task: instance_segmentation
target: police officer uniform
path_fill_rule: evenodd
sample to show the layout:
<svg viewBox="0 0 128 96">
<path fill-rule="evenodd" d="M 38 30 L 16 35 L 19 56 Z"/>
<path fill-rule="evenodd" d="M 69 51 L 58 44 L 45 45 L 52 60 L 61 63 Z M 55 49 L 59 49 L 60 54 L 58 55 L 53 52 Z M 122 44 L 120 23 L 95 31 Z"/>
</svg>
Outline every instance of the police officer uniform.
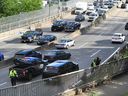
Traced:
<svg viewBox="0 0 128 96">
<path fill-rule="evenodd" d="M 12 69 L 11 69 L 9 73 L 9 75 L 11 82 L 12 86 L 15 86 L 16 84 L 16 77 L 18 77 L 16 70 Z"/>
</svg>

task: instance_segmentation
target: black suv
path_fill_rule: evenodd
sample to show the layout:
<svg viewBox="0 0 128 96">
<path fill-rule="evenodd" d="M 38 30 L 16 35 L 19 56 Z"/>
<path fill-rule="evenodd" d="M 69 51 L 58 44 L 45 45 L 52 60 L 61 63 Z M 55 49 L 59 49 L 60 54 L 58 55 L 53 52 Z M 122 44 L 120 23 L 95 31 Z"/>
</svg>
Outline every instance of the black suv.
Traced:
<svg viewBox="0 0 128 96">
<path fill-rule="evenodd" d="M 39 58 L 35 57 L 24 57 L 26 58 L 18 59 L 17 58 L 17 63 L 16 61 L 15 65 L 14 65 L 10 68 L 13 68 L 17 71 L 18 77 L 17 79 L 21 80 L 24 79 L 31 80 L 32 78 L 33 77 L 41 74 L 47 64 L 48 64 L 46 60 L 43 60 Z"/>
<path fill-rule="evenodd" d="M 126 23 L 125 28 L 125 30 L 128 30 L 128 23 Z"/>
<path fill-rule="evenodd" d="M 26 31 L 21 37 L 21 42 L 32 42 L 36 39 L 37 39 L 41 36 L 42 36 L 43 33 L 38 31 Z"/>
<path fill-rule="evenodd" d="M 53 35 L 44 35 L 40 37 L 37 42 L 37 45 L 41 45 L 46 44 L 53 41 L 57 39 L 57 37 Z"/>
<path fill-rule="evenodd" d="M 16 59 L 27 57 L 33 57 L 42 58 L 42 54 L 38 52 L 31 49 L 27 49 L 29 50 L 21 50 L 15 53 L 14 60 L 15 63 Z"/>
<path fill-rule="evenodd" d="M 54 76 L 63 74 L 75 71 L 79 70 L 79 68 L 78 64 L 68 60 L 58 60 L 50 64 L 46 65 L 46 66 L 42 74 L 42 78 L 48 78 Z"/>
<path fill-rule="evenodd" d="M 124 3 L 122 3 L 121 6 L 122 9 L 125 9 L 126 8 L 126 4 Z"/>
<path fill-rule="evenodd" d="M 67 52 L 60 50 L 49 50 L 48 52 L 47 50 L 45 54 L 44 52 L 44 60 L 49 60 L 47 61 L 52 62 L 58 60 L 65 60 L 70 58 L 71 56 L 72 55 L 68 52 Z"/>
<path fill-rule="evenodd" d="M 68 21 L 65 27 L 65 32 L 73 32 L 77 30 L 78 29 L 80 29 L 81 24 L 78 22 L 73 21 L 69 21 L 69 23 Z"/>
<path fill-rule="evenodd" d="M 66 23 L 66 21 L 62 20 L 56 20 L 53 24 L 51 28 L 51 31 L 63 31 L 65 27 Z"/>
</svg>

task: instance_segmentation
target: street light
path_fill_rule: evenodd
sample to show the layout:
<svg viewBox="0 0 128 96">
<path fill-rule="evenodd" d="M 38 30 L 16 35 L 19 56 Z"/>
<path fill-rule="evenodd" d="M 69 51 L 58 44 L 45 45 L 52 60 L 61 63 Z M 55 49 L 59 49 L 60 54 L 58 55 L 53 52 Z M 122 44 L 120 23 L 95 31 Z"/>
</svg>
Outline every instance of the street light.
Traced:
<svg viewBox="0 0 128 96">
<path fill-rule="evenodd" d="M 49 17 L 50 15 L 50 10 L 51 2 L 52 1 L 48 0 L 49 12 Z"/>
</svg>

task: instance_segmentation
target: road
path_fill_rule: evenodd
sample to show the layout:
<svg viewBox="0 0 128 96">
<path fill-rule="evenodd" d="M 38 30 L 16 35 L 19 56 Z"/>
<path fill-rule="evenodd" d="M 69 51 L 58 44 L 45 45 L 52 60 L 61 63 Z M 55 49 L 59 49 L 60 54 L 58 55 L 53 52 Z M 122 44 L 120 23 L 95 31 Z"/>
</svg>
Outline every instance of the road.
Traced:
<svg viewBox="0 0 128 96">
<path fill-rule="evenodd" d="M 5 59 L 7 59 L 14 56 L 15 53 L 20 50 L 25 49 L 33 49 L 39 47 L 36 43 L 37 42 L 30 44 L 32 43 L 21 43 L 20 38 L 20 36 L 18 36 L 11 38 L 11 37 L 5 40 L 6 39 L 1 40 L 0 42 L 1 48 L 0 46 L 0 51 L 4 53 L 5 57 Z M 52 24 L 51 23 L 49 24 L 48 22 L 49 25 L 46 24 L 46 26 L 43 26 L 43 28 L 44 34 L 48 34 L 51 35 L 49 34 L 57 36 L 57 38 L 58 40 L 63 37 L 68 35 L 69 34 L 71 33 L 61 32 L 51 32 L 51 28 Z M 67 17 L 66 15 L 64 18 L 64 19 L 70 21 L 74 21 L 75 16 L 74 15 L 70 15 L 70 12 Z M 82 23 L 81 27 L 88 26 L 86 25 L 90 24 L 90 22 L 85 21 L 83 22 Z"/>
<path fill-rule="evenodd" d="M 121 32 L 125 34 L 126 35 L 128 34 L 127 31 L 124 30 L 124 27 L 128 17 L 128 12 L 124 12 L 126 11 L 122 9 L 118 9 L 118 11 L 110 18 L 109 18 L 103 22 L 97 27 L 92 28 L 89 32 L 80 36 L 76 38 L 75 37 L 76 44 L 75 46 L 65 51 L 68 51 L 72 53 L 72 58 L 70 59 L 79 63 L 80 69 L 86 68 L 90 67 L 90 64 L 91 60 L 97 56 L 99 56 L 102 60 L 102 62 L 108 58 L 117 48 L 122 47 L 127 43 L 128 37 L 127 39 L 126 37 L 127 41 L 122 44 L 112 44 L 111 41 L 111 37 L 113 33 L 117 32 Z M 0 70 L 0 79 L 1 77 L 0 84 L 0 88 L 4 88 L 8 86 L 10 86 L 10 81 L 8 77 L 8 67 Z M 32 80 L 36 80 L 42 77 L 40 76 L 37 77 Z M 22 82 L 18 82 L 18 84 L 24 83 Z"/>
</svg>

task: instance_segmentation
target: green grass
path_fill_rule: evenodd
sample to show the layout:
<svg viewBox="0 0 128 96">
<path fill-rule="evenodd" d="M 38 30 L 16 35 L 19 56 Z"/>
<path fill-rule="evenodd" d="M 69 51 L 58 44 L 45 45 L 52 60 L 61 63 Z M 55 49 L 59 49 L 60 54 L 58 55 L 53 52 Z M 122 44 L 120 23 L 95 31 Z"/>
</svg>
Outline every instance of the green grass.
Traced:
<svg viewBox="0 0 128 96">
<path fill-rule="evenodd" d="M 123 95 L 121 96 L 128 96 L 128 92 L 127 92 Z"/>
</svg>

